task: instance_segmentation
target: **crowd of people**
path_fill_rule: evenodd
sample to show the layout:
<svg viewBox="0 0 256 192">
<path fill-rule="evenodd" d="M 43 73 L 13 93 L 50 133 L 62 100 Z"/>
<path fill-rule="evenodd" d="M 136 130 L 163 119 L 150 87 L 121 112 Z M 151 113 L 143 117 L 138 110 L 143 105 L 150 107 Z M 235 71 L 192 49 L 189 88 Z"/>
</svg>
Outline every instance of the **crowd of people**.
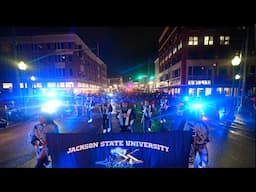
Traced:
<svg viewBox="0 0 256 192">
<path fill-rule="evenodd" d="M 120 132 L 136 133 L 135 122 L 137 127 L 140 125 L 140 129 L 144 133 L 155 131 L 152 124 L 156 121 L 160 128 L 158 130 L 162 131 L 171 125 L 166 125 L 170 118 L 175 119 L 176 127 L 180 127 L 180 121 L 178 120 L 184 109 L 184 103 L 183 96 L 174 96 L 162 93 L 144 94 L 122 94 L 121 93 L 114 95 L 87 95 L 74 99 L 73 113 L 78 116 L 85 116 L 88 123 L 93 123 L 95 109 L 100 114 L 102 121 L 102 133 L 105 134 L 111 133 L 113 129 L 112 121 L 114 117 L 119 124 Z M 59 133 L 59 129 L 53 119 L 44 114 L 40 116 L 39 123 L 34 126 L 31 142 L 35 148 L 37 158 L 35 166 L 37 168 L 47 167 L 50 161 L 50 155 L 47 146 L 46 133 Z M 218 110 L 221 106 L 221 102 L 216 102 L 214 105 L 214 110 Z M 222 105 L 227 106 L 227 102 Z M 208 135 L 203 137 L 208 139 Z"/>
</svg>

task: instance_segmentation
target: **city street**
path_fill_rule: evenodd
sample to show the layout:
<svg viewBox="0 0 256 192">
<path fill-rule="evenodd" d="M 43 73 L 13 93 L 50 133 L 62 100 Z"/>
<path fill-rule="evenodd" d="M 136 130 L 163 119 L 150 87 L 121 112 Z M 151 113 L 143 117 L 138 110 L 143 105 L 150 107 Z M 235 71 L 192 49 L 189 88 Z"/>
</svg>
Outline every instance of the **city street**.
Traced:
<svg viewBox="0 0 256 192">
<path fill-rule="evenodd" d="M 255 168 L 255 128 L 249 127 L 241 122 L 241 119 L 234 121 L 229 127 L 222 125 L 217 125 L 211 122 L 209 125 L 211 141 L 208 145 L 209 153 L 209 168 Z M 35 153 L 32 145 L 28 141 L 28 135 L 33 126 L 38 121 L 32 120 L 29 121 L 11 125 L 8 128 L 0 129 L 0 168 L 33 168 L 35 157 Z M 102 134 L 101 121 L 99 113 L 94 113 L 94 120 L 92 124 L 88 124 L 86 116 L 70 116 L 63 119 L 58 119 L 56 121 L 60 128 L 60 133 L 77 133 L 82 132 L 86 134 Z M 118 133 L 120 130 L 117 121 L 113 114 L 113 129 L 112 133 Z M 156 119 L 153 123 L 153 131 L 158 130 L 158 123 Z M 139 132 L 141 131 L 140 124 L 138 120 L 135 126 L 135 130 Z M 174 127 L 168 127 L 168 130 L 177 129 Z"/>
</svg>

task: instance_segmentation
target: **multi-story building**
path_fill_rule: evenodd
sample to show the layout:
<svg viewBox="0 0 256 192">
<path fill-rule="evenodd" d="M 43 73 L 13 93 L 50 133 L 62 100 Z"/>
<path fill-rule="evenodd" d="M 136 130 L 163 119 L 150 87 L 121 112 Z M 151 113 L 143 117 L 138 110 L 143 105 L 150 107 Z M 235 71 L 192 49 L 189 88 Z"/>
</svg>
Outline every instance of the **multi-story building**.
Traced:
<svg viewBox="0 0 256 192">
<path fill-rule="evenodd" d="M 67 34 L 54 34 L 48 35 L 26 36 L 4 37 L 0 37 L 0 51 L 1 57 L 0 68 L 0 86 L 1 90 L 15 93 L 20 88 L 28 91 L 30 87 L 34 90 L 42 88 L 57 88 L 74 92 L 75 93 L 95 93 L 107 88 L 107 66 L 100 58 L 96 56 L 78 35 L 73 33 L 69 33 Z M 23 61 L 28 67 L 26 71 L 19 71 L 17 64 L 19 61 Z M 34 79 L 30 80 L 30 76 L 34 76 Z"/>
<path fill-rule="evenodd" d="M 238 91 L 242 89 L 243 80 L 246 80 L 246 87 L 244 86 L 248 94 L 251 93 L 255 93 L 256 62 L 255 55 L 255 43 L 254 28 L 250 26 L 242 27 L 207 27 L 177 26 L 175 27 L 165 27 L 159 39 L 159 55 L 157 63 L 159 71 L 156 76 L 159 81 L 157 83 L 157 87 L 162 90 L 168 91 L 172 94 L 179 94 L 183 92 L 187 94 L 196 95 L 202 94 L 207 95 L 211 94 L 216 91 L 222 94 L 231 95 L 232 93 L 239 94 Z M 231 63 L 232 59 L 236 54 L 241 58 L 241 65 L 234 67 Z M 239 81 L 234 79 L 235 73 L 240 73 L 242 78 Z"/>
<path fill-rule="evenodd" d="M 122 90 L 124 85 L 123 80 L 123 78 L 121 77 L 112 77 L 114 78 L 110 78 L 106 79 L 108 80 L 108 88 L 109 90 L 107 91 L 112 92 L 117 92 Z"/>
</svg>

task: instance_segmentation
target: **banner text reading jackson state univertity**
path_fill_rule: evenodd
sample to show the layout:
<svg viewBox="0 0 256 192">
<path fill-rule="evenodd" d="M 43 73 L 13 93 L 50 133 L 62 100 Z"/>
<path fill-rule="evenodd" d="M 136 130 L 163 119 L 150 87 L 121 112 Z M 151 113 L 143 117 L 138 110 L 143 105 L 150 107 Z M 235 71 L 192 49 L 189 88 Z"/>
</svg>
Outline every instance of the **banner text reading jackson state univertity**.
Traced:
<svg viewBox="0 0 256 192">
<path fill-rule="evenodd" d="M 172 131 L 174 132 L 156 133 L 121 133 L 115 134 L 95 135 L 91 136 L 84 134 L 48 134 L 47 136 L 49 151 L 52 161 L 52 166 L 55 168 L 184 168 L 188 167 L 188 162 L 191 140 L 191 132 L 187 131 Z"/>
</svg>

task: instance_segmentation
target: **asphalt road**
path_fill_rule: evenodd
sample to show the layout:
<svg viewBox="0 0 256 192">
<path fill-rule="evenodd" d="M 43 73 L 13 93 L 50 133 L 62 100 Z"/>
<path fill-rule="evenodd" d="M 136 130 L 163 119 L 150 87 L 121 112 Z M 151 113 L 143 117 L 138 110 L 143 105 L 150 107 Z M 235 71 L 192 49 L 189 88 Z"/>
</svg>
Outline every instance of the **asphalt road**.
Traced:
<svg viewBox="0 0 256 192">
<path fill-rule="evenodd" d="M 221 125 L 214 123 L 210 123 L 209 125 L 211 141 L 208 145 L 209 153 L 209 168 L 255 168 L 255 129 L 248 128 L 246 124 L 238 124 L 234 122 L 234 123 L 228 126 Z M 0 129 L 0 168 L 33 168 L 35 160 L 35 153 L 32 145 L 28 141 L 28 135 L 33 126 L 37 121 L 20 122 L 4 129 Z M 87 134 L 101 134 L 102 132 L 100 115 L 97 113 L 94 114 L 94 120 L 92 124 L 87 123 L 88 119 L 84 116 L 79 117 L 75 116 L 70 116 L 63 119 L 58 119 L 56 121 L 60 128 L 60 133 L 76 133 L 81 132 Z M 113 133 L 117 133 L 120 131 L 117 120 L 113 117 Z M 176 128 L 172 123 L 177 121 L 177 119 L 170 119 L 168 129 L 170 131 Z M 152 129 L 154 131 L 159 131 L 159 123 L 156 117 Z M 139 119 L 134 126 L 137 133 L 142 131 Z"/>
</svg>

